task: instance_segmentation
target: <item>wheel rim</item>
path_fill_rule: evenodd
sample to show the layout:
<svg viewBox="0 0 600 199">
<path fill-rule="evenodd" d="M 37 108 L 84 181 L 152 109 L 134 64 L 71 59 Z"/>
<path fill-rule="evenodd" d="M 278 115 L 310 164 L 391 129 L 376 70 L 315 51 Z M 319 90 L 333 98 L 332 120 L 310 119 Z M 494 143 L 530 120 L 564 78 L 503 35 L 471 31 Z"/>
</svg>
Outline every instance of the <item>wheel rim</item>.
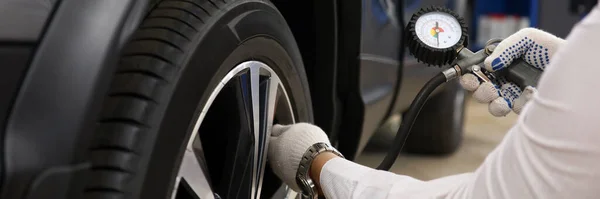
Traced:
<svg viewBox="0 0 600 199">
<path fill-rule="evenodd" d="M 254 199 L 265 198 L 261 193 L 265 172 L 271 172 L 265 170 L 271 128 L 275 120 L 283 124 L 296 123 L 293 109 L 283 83 L 274 71 L 266 64 L 256 61 L 246 61 L 233 68 L 219 83 L 210 95 L 206 104 L 202 108 L 184 152 L 172 192 L 172 199 L 178 198 L 250 198 Z M 295 198 L 297 194 L 290 190 L 287 186 L 281 185 L 274 194 L 266 197 L 279 198 Z M 237 111 L 240 123 L 233 124 L 235 119 L 220 125 L 225 125 L 225 133 L 208 130 L 218 128 L 219 124 L 211 121 L 224 121 L 218 118 L 231 118 L 231 113 Z M 214 140 L 228 140 L 219 143 L 227 143 L 220 145 Z M 224 149 L 215 150 L 215 145 L 224 147 Z M 235 134 L 232 136 L 225 136 L 221 134 Z M 237 104 L 228 103 L 234 100 Z M 208 152 L 210 147 L 213 151 Z M 231 100 L 232 95 L 235 99 Z"/>
</svg>

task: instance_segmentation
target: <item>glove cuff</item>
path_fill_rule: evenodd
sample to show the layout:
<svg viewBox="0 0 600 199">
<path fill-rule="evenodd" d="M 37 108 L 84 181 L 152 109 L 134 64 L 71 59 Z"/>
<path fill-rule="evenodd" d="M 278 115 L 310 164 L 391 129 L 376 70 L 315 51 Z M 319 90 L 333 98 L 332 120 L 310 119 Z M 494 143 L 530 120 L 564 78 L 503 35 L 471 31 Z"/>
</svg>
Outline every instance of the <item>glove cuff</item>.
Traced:
<svg viewBox="0 0 600 199">
<path fill-rule="evenodd" d="M 272 136 L 270 143 L 276 143 L 269 146 L 269 154 L 271 167 L 274 168 L 274 173 L 288 185 L 292 189 L 298 192 L 301 191 L 296 181 L 296 174 L 303 155 L 314 143 L 323 143 L 331 145 L 327 136 L 320 128 L 310 124 L 304 123 L 300 123 L 284 128 L 290 128 L 285 130 L 286 132 L 278 136 Z"/>
</svg>

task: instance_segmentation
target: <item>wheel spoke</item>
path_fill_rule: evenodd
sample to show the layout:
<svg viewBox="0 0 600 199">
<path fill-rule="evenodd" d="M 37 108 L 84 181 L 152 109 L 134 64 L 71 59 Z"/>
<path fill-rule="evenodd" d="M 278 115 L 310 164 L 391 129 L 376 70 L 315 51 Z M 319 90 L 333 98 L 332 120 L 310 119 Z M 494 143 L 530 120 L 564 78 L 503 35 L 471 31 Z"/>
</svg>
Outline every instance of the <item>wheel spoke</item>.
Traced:
<svg viewBox="0 0 600 199">
<path fill-rule="evenodd" d="M 273 195 L 270 199 L 294 199 L 298 198 L 298 193 L 295 192 L 285 185 L 281 185 Z"/>
<path fill-rule="evenodd" d="M 211 189 L 205 171 L 203 164 L 198 157 L 198 153 L 202 153 L 202 149 L 195 149 L 188 147 L 185 151 L 178 177 L 176 180 L 176 184 L 177 188 L 183 188 L 187 190 L 187 193 L 194 198 L 203 199 L 214 199 L 214 194 Z M 176 198 L 176 194 L 182 194 L 182 192 L 173 192 L 175 193 L 172 198 Z"/>
<path fill-rule="evenodd" d="M 235 94 L 231 96 L 237 100 L 237 115 L 239 115 L 239 122 L 233 122 L 225 125 L 231 125 L 238 124 L 236 132 L 223 132 L 229 134 L 226 149 L 226 154 L 224 168 L 220 185 L 219 193 L 225 198 L 249 198 L 253 192 L 253 172 L 255 156 L 254 150 L 255 146 L 254 129 L 253 97 L 252 84 L 252 75 L 250 70 L 241 71 L 237 77 L 232 79 L 230 83 L 233 86 Z"/>
<path fill-rule="evenodd" d="M 277 94 L 280 82 L 278 78 L 271 76 L 262 76 L 260 84 L 260 117 L 259 142 L 258 163 L 258 167 L 257 171 L 258 175 L 258 182 L 256 188 L 256 194 L 255 198 L 260 198 L 262 187 L 265 166 L 266 162 L 269 143 L 269 139 L 273 123 L 276 104 Z"/>
<path fill-rule="evenodd" d="M 173 198 L 181 198 L 180 195 L 195 198 L 214 198 L 218 195 L 223 198 L 250 198 L 254 199 L 263 198 L 272 198 L 275 193 L 278 197 L 291 198 L 295 196 L 286 186 L 262 188 L 263 181 L 271 185 L 281 183 L 270 170 L 265 170 L 271 129 L 274 121 L 284 124 L 294 123 L 295 119 L 289 98 L 280 80 L 272 69 L 260 62 L 254 61 L 248 61 L 237 66 L 225 76 L 211 95 L 206 106 L 202 111 L 197 121 L 183 157 L 176 181 Z M 202 148 L 203 144 L 206 148 L 206 153 Z"/>
<path fill-rule="evenodd" d="M 254 153 L 252 187 L 252 199 L 258 198 L 257 194 L 259 193 L 258 189 L 260 176 L 261 171 L 259 170 L 260 166 L 259 165 L 262 160 L 262 149 L 264 146 L 264 141 L 265 137 L 261 130 L 261 120 L 260 113 L 262 112 L 261 107 L 261 103 L 260 99 L 261 97 L 260 70 L 260 66 L 251 64 L 250 67 L 250 87 L 252 98 L 252 108 L 253 120 L 252 120 L 254 136 Z"/>
</svg>

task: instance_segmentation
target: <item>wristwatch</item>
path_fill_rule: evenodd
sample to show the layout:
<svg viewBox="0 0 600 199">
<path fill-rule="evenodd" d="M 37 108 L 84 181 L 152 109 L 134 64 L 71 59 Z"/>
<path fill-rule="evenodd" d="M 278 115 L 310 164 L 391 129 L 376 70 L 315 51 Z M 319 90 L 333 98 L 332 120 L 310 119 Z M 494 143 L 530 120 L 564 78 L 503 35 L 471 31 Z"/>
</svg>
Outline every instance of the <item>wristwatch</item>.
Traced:
<svg viewBox="0 0 600 199">
<path fill-rule="evenodd" d="M 318 199 L 318 191 L 312 179 L 310 179 L 309 172 L 310 167 L 315 157 L 320 154 L 324 152 L 331 152 L 340 157 L 345 158 L 342 154 L 333 147 L 326 143 L 321 142 L 313 144 L 304 154 L 301 160 L 297 171 L 296 178 L 297 183 L 302 191 L 301 196 L 302 199 Z"/>
</svg>

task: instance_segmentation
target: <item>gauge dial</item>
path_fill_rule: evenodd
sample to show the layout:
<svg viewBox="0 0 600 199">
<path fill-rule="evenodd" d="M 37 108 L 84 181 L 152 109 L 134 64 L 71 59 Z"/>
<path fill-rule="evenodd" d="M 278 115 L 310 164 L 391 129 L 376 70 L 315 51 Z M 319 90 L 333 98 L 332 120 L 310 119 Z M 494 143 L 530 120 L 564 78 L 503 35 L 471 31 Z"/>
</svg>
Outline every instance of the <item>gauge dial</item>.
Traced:
<svg viewBox="0 0 600 199">
<path fill-rule="evenodd" d="M 413 14 L 406 28 L 406 36 L 405 40 L 410 53 L 419 61 L 426 63 L 429 65 L 441 66 L 449 64 L 456 59 L 459 49 L 467 46 L 468 37 L 467 28 L 462 18 L 452 11 L 445 8 L 432 6 L 420 9 L 417 13 Z"/>
<path fill-rule="evenodd" d="M 443 12 L 431 12 L 423 15 L 417 19 L 415 26 L 415 30 L 419 39 L 425 44 L 431 47 L 440 49 L 447 48 L 451 47 L 458 43 L 462 35 L 462 31 L 459 23 L 457 19 L 453 16 L 447 13 Z"/>
</svg>

